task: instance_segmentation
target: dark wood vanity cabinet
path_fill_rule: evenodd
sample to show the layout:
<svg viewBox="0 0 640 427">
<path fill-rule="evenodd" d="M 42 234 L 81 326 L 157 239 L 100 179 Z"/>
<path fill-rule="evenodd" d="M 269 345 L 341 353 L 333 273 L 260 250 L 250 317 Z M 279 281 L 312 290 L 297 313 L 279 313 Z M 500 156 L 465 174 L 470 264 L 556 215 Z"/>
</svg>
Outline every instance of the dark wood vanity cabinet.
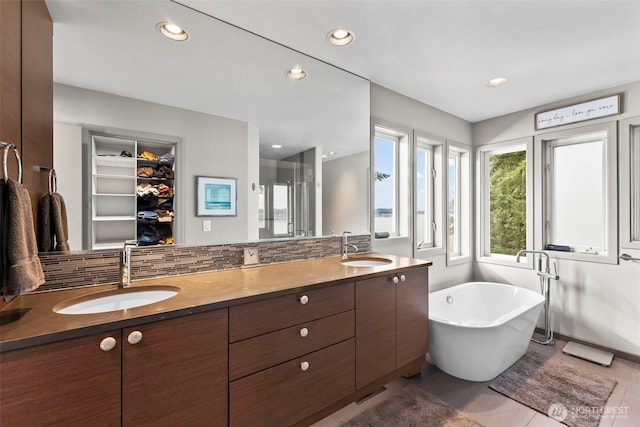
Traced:
<svg viewBox="0 0 640 427">
<path fill-rule="evenodd" d="M 354 298 L 354 283 L 348 283 L 315 290 L 310 290 L 229 308 L 230 330 L 229 361 L 230 371 L 229 398 L 230 426 L 285 426 L 298 423 L 354 392 L 355 359 Z"/>
<path fill-rule="evenodd" d="M 1 353 L 0 358 L 0 426 L 33 426 L 48 425 L 71 426 L 119 426 L 121 413 L 121 349 L 120 330 L 109 332 Z M 100 343 L 110 339 L 114 347 L 109 351 L 101 350 Z"/>
<path fill-rule="evenodd" d="M 228 348 L 228 320 L 226 308 L 123 329 L 122 388 L 122 414 L 123 426 L 192 425 L 227 426 Z M 140 342 L 131 344 L 140 337 Z"/>
<path fill-rule="evenodd" d="M 306 292 L 230 307 L 229 384 L 230 426 L 302 425 L 321 418 L 328 408 L 339 408 L 371 391 L 395 375 L 411 375 L 419 373 L 427 352 L 428 302 L 428 269 L 424 267 Z"/>
<path fill-rule="evenodd" d="M 361 280 L 319 285 L 276 296 L 267 296 L 245 303 L 233 302 L 230 307 L 115 330 L 108 332 L 0 353 L 0 426 L 40 425 L 143 426 L 149 425 L 264 426 L 308 425 L 360 398 L 398 376 L 419 373 L 427 352 L 428 298 L 428 267 L 415 267 Z"/>
<path fill-rule="evenodd" d="M 0 426 L 64 425 L 117 426 L 198 425 L 227 426 L 227 309 L 222 309 L 54 343 L 1 353 L 0 359 L 0 400 L 2 407 L 0 414 Z"/>
<path fill-rule="evenodd" d="M 356 388 L 360 389 L 419 359 L 423 360 L 427 352 L 428 338 L 428 268 L 421 268 L 413 270 L 400 272 L 356 282 Z M 419 365 L 417 372 L 406 372 L 407 375 L 419 373 Z"/>
</svg>

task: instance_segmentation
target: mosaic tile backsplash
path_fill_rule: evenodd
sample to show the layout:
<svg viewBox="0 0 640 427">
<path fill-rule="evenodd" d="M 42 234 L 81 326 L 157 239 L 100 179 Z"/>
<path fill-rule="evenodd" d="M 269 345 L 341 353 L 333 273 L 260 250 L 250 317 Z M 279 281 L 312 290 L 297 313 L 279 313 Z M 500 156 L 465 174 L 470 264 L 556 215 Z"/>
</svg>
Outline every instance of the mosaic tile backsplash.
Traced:
<svg viewBox="0 0 640 427">
<path fill-rule="evenodd" d="M 249 247 L 258 249 L 261 264 L 266 264 L 339 255 L 341 250 L 341 236 L 334 237 L 322 237 L 202 246 L 173 245 L 165 246 L 149 246 L 132 248 L 131 264 L 132 268 L 132 280 L 180 275 L 201 272 L 238 268 L 242 266 L 244 249 Z M 68 253 L 54 253 L 40 254 L 40 260 L 45 274 L 46 282 L 38 288 L 37 292 L 69 288 L 74 287 L 117 283 L 119 279 L 119 249 L 111 249 Z M 349 243 L 358 246 L 358 252 L 371 252 L 371 235 L 349 235 Z"/>
</svg>

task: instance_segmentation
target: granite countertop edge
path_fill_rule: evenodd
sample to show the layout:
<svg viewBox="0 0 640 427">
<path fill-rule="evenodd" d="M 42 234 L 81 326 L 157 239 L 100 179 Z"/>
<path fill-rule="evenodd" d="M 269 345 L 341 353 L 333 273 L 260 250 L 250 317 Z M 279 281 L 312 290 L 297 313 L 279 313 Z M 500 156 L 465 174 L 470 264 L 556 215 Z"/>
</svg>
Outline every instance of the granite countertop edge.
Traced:
<svg viewBox="0 0 640 427">
<path fill-rule="evenodd" d="M 99 292 L 115 290 L 117 285 L 92 286 L 47 292 L 37 292 L 20 296 L 9 303 L 0 311 L 1 320 L 0 335 L 0 352 L 9 351 L 123 328 L 232 306 L 262 299 L 369 278 L 409 269 L 432 266 L 430 261 L 373 252 L 352 258 L 367 257 L 387 258 L 391 263 L 375 267 L 349 267 L 342 265 L 340 257 L 317 258 L 256 266 L 133 281 L 132 287 L 159 285 L 174 286 L 181 289 L 177 295 L 166 300 L 139 307 L 105 313 L 70 315 L 56 313 L 52 308 L 68 300 Z"/>
</svg>

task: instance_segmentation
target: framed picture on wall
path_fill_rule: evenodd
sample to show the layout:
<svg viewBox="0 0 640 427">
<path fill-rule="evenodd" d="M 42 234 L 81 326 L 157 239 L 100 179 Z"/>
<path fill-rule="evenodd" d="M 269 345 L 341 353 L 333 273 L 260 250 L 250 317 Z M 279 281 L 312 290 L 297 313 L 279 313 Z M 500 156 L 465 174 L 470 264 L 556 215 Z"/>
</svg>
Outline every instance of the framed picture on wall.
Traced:
<svg viewBox="0 0 640 427">
<path fill-rule="evenodd" d="M 196 196 L 197 203 L 196 216 L 237 216 L 237 178 L 232 178 L 197 176 L 196 178 L 197 198 Z"/>
</svg>

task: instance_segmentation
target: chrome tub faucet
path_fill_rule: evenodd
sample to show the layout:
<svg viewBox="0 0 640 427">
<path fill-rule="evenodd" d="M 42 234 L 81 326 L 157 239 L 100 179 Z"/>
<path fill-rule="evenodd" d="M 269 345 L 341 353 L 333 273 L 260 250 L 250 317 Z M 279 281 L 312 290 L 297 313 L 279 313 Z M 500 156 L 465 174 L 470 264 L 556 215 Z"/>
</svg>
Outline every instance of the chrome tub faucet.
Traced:
<svg viewBox="0 0 640 427">
<path fill-rule="evenodd" d="M 537 274 L 542 277 L 554 280 L 559 280 L 555 263 L 553 264 L 554 268 L 554 274 L 550 274 L 550 260 L 549 256 L 546 252 L 538 250 L 529 250 L 521 249 L 516 255 L 516 262 L 520 262 L 520 257 L 524 254 L 535 254 L 539 255 L 537 267 Z M 543 270 L 542 260 L 543 256 L 545 259 L 545 265 Z"/>
</svg>

